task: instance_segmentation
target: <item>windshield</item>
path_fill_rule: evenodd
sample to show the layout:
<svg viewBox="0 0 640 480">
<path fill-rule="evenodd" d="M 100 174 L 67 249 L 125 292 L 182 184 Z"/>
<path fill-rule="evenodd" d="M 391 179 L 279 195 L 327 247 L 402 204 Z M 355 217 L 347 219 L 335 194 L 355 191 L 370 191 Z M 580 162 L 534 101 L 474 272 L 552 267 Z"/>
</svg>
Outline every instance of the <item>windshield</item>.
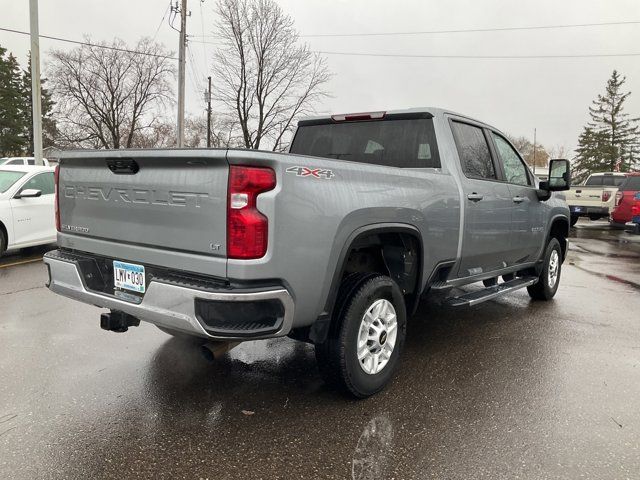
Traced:
<svg viewBox="0 0 640 480">
<path fill-rule="evenodd" d="M 0 193 L 4 193 L 22 177 L 26 174 L 23 172 L 4 171 L 0 171 Z"/>
<path fill-rule="evenodd" d="M 377 165 L 410 168 L 440 168 L 440 163 L 433 126 L 431 119 L 398 119 L 390 120 L 302 125 L 298 128 L 289 153 L 330 158 Z"/>
</svg>

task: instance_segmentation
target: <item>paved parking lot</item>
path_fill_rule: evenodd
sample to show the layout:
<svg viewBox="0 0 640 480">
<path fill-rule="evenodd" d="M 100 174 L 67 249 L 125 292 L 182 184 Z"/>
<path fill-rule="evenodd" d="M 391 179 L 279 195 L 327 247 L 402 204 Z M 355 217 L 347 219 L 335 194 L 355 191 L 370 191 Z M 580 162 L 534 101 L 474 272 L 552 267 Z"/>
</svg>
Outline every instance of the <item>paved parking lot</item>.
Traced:
<svg viewBox="0 0 640 480">
<path fill-rule="evenodd" d="M 20 264 L 22 257 L 8 257 L 0 266 L 0 478 L 24 479 L 75 478 L 373 478 L 638 478 L 640 470 L 640 243 L 599 223 L 580 223 L 576 230 L 558 294 L 551 303 L 533 303 L 525 291 L 469 309 L 456 310 L 440 306 L 436 298 L 424 304 L 409 326 L 409 336 L 398 377 L 385 392 L 365 401 L 353 401 L 326 388 L 317 372 L 312 347 L 286 339 L 243 344 L 218 363 L 208 363 L 192 345 L 169 337 L 146 323 L 122 335 L 99 330 L 98 309 L 53 295 L 43 287 L 46 274 L 42 262 Z"/>
</svg>

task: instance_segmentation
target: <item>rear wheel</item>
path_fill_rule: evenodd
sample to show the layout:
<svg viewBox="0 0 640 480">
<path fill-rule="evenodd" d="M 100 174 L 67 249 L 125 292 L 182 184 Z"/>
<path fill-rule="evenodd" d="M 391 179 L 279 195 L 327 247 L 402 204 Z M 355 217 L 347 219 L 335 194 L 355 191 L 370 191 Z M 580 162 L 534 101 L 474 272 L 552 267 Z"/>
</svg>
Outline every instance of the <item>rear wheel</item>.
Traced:
<svg viewBox="0 0 640 480">
<path fill-rule="evenodd" d="M 549 242 L 545 251 L 545 257 L 543 267 L 537 283 L 527 288 L 529 294 L 533 299 L 546 301 L 552 299 L 556 293 L 559 285 L 561 272 L 562 254 L 560 243 L 556 238 L 552 238 Z"/>
<path fill-rule="evenodd" d="M 592 221 L 596 221 L 602 219 L 600 218 L 604 218 L 603 217 L 599 215 L 589 215 L 589 219 Z"/>
<path fill-rule="evenodd" d="M 1 229 L 0 232 L 0 256 L 5 252 L 7 245 L 7 240 L 3 231 Z"/>
<path fill-rule="evenodd" d="M 571 215 L 570 220 L 570 225 L 573 226 L 576 224 L 579 219 L 579 216 L 575 215 Z"/>
<path fill-rule="evenodd" d="M 332 325 L 327 339 L 322 343 L 315 346 L 317 360 L 321 371 L 328 383 L 342 388 L 359 398 L 364 398 L 372 395 L 383 389 L 393 376 L 406 337 L 406 309 L 403 295 L 395 282 L 387 276 L 371 274 L 355 274 L 345 280 L 341 286 Z"/>
</svg>

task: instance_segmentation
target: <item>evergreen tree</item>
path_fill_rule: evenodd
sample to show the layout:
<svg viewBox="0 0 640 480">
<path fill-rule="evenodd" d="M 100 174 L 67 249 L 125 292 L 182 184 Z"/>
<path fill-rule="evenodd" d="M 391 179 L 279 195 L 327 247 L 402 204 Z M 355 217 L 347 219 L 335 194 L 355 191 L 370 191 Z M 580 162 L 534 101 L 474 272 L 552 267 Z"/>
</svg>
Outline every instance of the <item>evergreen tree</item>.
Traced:
<svg viewBox="0 0 640 480">
<path fill-rule="evenodd" d="M 579 144 L 577 150 L 577 157 L 574 163 L 574 175 L 577 180 L 585 177 L 590 173 L 604 171 L 629 171 L 635 168 L 640 154 L 639 143 L 640 134 L 637 123 L 639 118 L 631 118 L 623 110 L 624 103 L 631 93 L 621 91 L 626 79 L 614 70 L 607 84 L 604 96 L 600 94 L 589 108 L 591 120 L 584 128 L 579 138 Z"/>
<path fill-rule="evenodd" d="M 0 47 L 0 157 L 4 156 L 19 155 L 24 151 L 26 144 L 24 133 L 26 126 L 22 88 L 21 72 L 17 60 L 12 54 L 8 54 L 5 48 Z"/>
<path fill-rule="evenodd" d="M 26 141 L 26 150 L 28 155 L 32 155 L 34 150 L 33 137 L 32 104 L 31 60 L 29 52 L 27 69 L 22 71 L 22 92 L 25 115 L 26 127 L 24 133 L 24 137 Z M 51 97 L 51 93 L 45 88 L 46 79 L 41 78 L 41 99 L 43 148 L 54 145 L 56 134 L 56 123 L 52 116 L 52 111 L 54 103 Z"/>
</svg>

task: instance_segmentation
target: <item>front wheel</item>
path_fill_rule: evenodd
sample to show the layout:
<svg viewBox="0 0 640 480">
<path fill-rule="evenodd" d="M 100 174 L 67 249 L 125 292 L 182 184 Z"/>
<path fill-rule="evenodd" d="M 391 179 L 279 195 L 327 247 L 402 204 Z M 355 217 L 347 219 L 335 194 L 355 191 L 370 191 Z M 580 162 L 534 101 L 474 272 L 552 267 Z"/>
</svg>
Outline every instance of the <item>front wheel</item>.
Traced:
<svg viewBox="0 0 640 480">
<path fill-rule="evenodd" d="M 328 382 L 339 386 L 359 398 L 364 398 L 372 395 L 383 389 L 393 376 L 406 336 L 406 309 L 403 295 L 396 283 L 390 277 L 379 275 L 356 274 L 360 277 L 347 279 L 341 286 L 339 294 L 340 300 L 336 307 L 332 328 L 326 341 L 316 345 L 316 357 L 321 371 Z"/>
<path fill-rule="evenodd" d="M 552 238 L 549 242 L 545 251 L 544 264 L 537 283 L 527 288 L 529 295 L 534 299 L 547 301 L 552 299 L 556 293 L 560 282 L 562 258 L 562 252 L 560 244 L 556 238 Z"/>
</svg>

